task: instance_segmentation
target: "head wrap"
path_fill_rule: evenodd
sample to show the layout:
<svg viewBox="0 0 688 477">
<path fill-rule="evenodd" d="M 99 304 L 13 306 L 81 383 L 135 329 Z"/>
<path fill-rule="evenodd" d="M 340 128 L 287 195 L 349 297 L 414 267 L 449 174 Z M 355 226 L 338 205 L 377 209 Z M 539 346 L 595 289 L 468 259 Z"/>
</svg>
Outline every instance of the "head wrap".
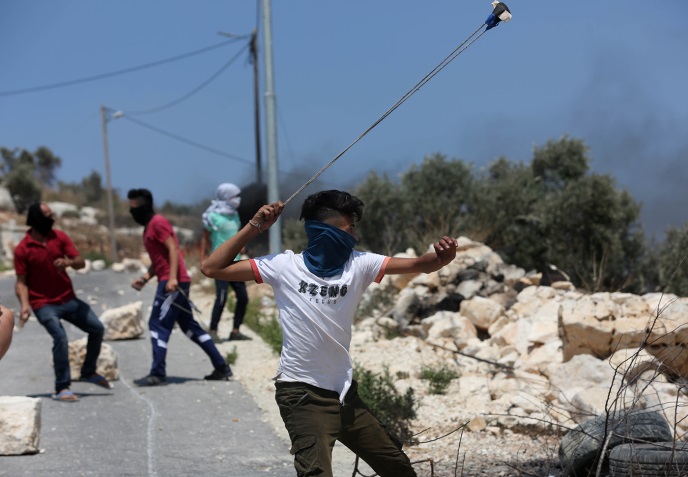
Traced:
<svg viewBox="0 0 688 477">
<path fill-rule="evenodd" d="M 310 220 L 305 220 L 305 228 L 308 240 L 307 248 L 302 253 L 306 267 L 316 276 L 324 278 L 340 275 L 351 255 L 357 241 L 352 235 L 338 228 L 326 223 Z"/>
<path fill-rule="evenodd" d="M 138 224 L 145 227 L 148 224 L 155 214 L 154 210 L 152 206 L 148 204 L 144 204 L 137 207 L 130 207 L 130 213 L 134 221 Z"/>
<path fill-rule="evenodd" d="M 217 228 L 210 219 L 210 214 L 215 213 L 223 215 L 231 215 L 236 214 L 241 201 L 240 195 L 242 190 L 234 184 L 230 183 L 223 183 L 218 186 L 215 195 L 215 199 L 211 201 L 211 204 L 202 215 L 202 219 L 205 226 L 210 229 L 217 230 Z"/>
<path fill-rule="evenodd" d="M 41 202 L 37 202 L 30 205 L 28 209 L 26 224 L 43 236 L 47 236 L 52 229 L 54 223 L 54 219 L 45 216 L 41 208 Z"/>
</svg>

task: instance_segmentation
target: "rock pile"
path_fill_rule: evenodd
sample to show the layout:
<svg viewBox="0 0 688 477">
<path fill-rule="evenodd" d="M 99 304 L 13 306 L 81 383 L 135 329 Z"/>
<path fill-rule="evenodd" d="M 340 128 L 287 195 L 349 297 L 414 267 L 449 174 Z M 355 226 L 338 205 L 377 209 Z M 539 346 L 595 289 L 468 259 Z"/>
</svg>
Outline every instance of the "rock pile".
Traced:
<svg viewBox="0 0 688 477">
<path fill-rule="evenodd" d="M 548 286 L 539 286 L 539 276 L 507 264 L 487 246 L 460 237 L 457 259 L 438 272 L 415 276 L 387 276 L 380 285 L 369 288 L 363 302 L 366 315 L 358 323 L 352 339 L 352 355 L 357 364 L 373 371 L 390 370 L 401 393 L 413 386 L 419 403 L 417 422 L 437 430 L 438 435 L 457 423 L 470 422 L 469 430 L 500 434 L 504 431 L 561 434 L 581 423 L 610 409 L 653 409 L 662 412 L 679 438 L 688 432 L 688 398 L 683 387 L 688 370 L 685 347 L 688 336 L 688 299 L 654 293 L 641 296 L 624 293 L 586 293 L 578 290 L 569 282 L 555 282 Z M 451 368 L 459 378 L 452 381 L 444 395 L 429 395 L 426 384 L 419 380 L 422 368 Z"/>
</svg>

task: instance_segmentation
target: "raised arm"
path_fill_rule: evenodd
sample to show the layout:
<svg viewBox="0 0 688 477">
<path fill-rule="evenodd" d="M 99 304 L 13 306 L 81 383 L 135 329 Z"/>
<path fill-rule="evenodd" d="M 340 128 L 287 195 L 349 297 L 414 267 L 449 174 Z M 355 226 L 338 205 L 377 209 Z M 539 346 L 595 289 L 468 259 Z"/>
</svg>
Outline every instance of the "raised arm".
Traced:
<svg viewBox="0 0 688 477">
<path fill-rule="evenodd" d="M 390 258 L 385 269 L 385 274 L 426 273 L 430 273 L 438 270 L 452 261 L 455 257 L 458 244 L 456 239 L 444 236 L 441 240 L 433 244 L 435 252 L 430 252 L 416 258 Z"/>
<path fill-rule="evenodd" d="M 250 263 L 245 260 L 234 262 L 235 258 L 253 237 L 269 229 L 281 215 L 284 205 L 281 201 L 268 205 L 264 205 L 240 231 L 217 248 L 212 253 L 202 264 L 200 272 L 211 278 L 229 281 L 249 281 L 255 279 Z"/>
</svg>

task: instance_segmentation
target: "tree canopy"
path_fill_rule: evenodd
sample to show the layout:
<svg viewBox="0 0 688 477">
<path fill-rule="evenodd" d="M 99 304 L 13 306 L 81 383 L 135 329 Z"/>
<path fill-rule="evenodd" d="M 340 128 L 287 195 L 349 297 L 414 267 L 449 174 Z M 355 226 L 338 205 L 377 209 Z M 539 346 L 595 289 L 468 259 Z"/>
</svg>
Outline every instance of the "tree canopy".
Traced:
<svg viewBox="0 0 688 477">
<path fill-rule="evenodd" d="M 41 199 L 41 187 L 54 185 L 55 177 L 55 171 L 61 166 L 61 159 L 45 146 L 41 146 L 34 153 L 24 149 L 11 149 L 0 147 L 0 179 L 3 186 L 7 188 L 14 202 L 17 211 L 21 213 L 25 211 L 30 204 Z"/>
<path fill-rule="evenodd" d="M 354 191 L 367 205 L 360 228 L 363 245 L 379 252 L 392 253 L 411 247 L 422 253 L 442 235 L 464 235 L 490 246 L 508 262 L 528 269 L 542 270 L 547 264 L 554 264 L 568 273 L 577 285 L 591 290 L 614 289 L 633 290 L 640 283 L 637 266 L 644 253 L 644 238 L 639 222 L 640 205 L 625 191 L 617 188 L 612 176 L 590 173 L 588 147 L 582 140 L 565 136 L 535 149 L 530 164 L 511 162 L 505 157 L 499 158 L 486 169 L 477 171 L 459 159 L 450 160 L 439 154 L 426 157 L 420 166 L 413 166 L 403 174 L 397 183 L 373 173 Z"/>
</svg>

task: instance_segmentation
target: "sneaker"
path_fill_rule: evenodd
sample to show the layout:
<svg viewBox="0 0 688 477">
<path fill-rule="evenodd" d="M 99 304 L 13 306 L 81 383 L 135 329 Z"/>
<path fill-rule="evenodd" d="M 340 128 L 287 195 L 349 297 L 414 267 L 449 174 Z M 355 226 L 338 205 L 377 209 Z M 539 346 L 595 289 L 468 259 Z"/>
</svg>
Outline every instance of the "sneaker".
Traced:
<svg viewBox="0 0 688 477">
<path fill-rule="evenodd" d="M 252 338 L 243 334 L 240 332 L 235 332 L 237 333 L 231 332 L 228 338 L 228 341 L 245 340 L 252 340 Z"/>
<path fill-rule="evenodd" d="M 215 368 L 212 373 L 204 377 L 205 380 L 210 380 L 217 381 L 224 380 L 228 381 L 233 375 L 232 369 L 228 366 L 224 368 Z"/>
<path fill-rule="evenodd" d="M 166 379 L 164 376 L 152 375 L 152 374 L 137 380 L 134 383 L 140 386 L 156 386 L 166 384 Z"/>
<path fill-rule="evenodd" d="M 222 338 L 219 337 L 218 334 L 217 330 L 209 330 L 208 333 L 214 343 L 221 343 L 223 342 Z"/>
</svg>

